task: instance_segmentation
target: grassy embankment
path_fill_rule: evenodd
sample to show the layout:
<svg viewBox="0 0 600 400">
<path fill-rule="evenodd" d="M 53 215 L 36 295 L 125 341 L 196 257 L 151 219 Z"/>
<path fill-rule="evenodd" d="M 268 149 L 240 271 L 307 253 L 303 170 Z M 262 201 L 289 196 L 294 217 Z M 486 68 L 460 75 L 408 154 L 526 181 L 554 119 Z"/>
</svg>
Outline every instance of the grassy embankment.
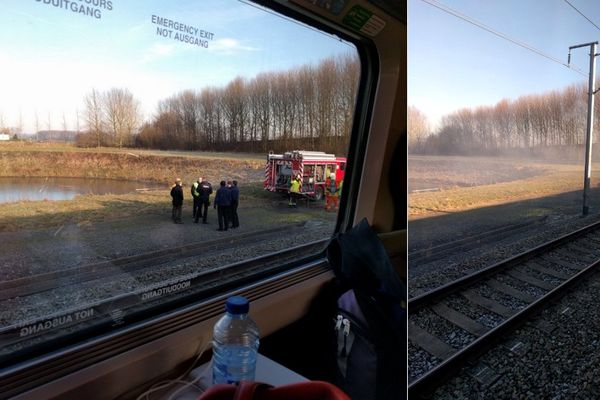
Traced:
<svg viewBox="0 0 600 400">
<path fill-rule="evenodd" d="M 154 213 L 168 213 L 170 208 L 169 188 L 176 177 L 183 179 L 185 194 L 189 193 L 190 184 L 200 176 L 204 176 L 216 187 L 221 179 L 238 179 L 242 188 L 241 200 L 247 204 L 264 201 L 270 193 L 263 192 L 261 184 L 264 168 L 264 157 L 257 155 L 229 155 L 222 153 L 141 151 L 133 149 L 80 149 L 66 144 L 9 142 L 0 144 L 0 177 L 75 177 L 125 180 L 140 182 L 141 188 L 148 184 L 163 186 L 164 189 L 121 195 L 82 195 L 71 201 L 49 201 L 23 202 L 4 204 L 0 208 L 0 231 L 11 231 L 34 227 L 57 226 L 66 223 L 88 224 L 97 221 Z"/>
<path fill-rule="evenodd" d="M 546 163 L 531 163 L 530 166 L 538 171 L 534 176 L 522 178 L 515 172 L 515 179 L 510 181 L 488 184 L 477 184 L 474 176 L 474 186 L 468 187 L 452 187 L 430 192 L 410 193 L 408 197 L 409 202 L 408 219 L 419 218 L 434 214 L 460 211 L 530 199 L 537 199 L 569 192 L 582 190 L 583 174 L 583 169 L 581 165 Z M 438 182 L 459 180 L 464 171 L 439 168 L 435 168 L 436 163 L 442 161 L 443 157 L 438 160 L 433 158 L 427 162 L 431 169 L 430 173 L 432 181 Z M 471 164 L 469 172 L 474 175 L 487 173 L 494 170 L 482 160 L 478 165 Z M 600 182 L 600 178 L 592 173 L 591 186 L 596 188 Z M 598 171 L 600 165 L 593 164 L 592 171 Z M 473 163 L 472 159 L 465 158 L 463 164 L 467 162 Z M 513 162 L 506 159 L 506 164 Z M 411 169 L 409 159 L 409 175 Z"/>
</svg>

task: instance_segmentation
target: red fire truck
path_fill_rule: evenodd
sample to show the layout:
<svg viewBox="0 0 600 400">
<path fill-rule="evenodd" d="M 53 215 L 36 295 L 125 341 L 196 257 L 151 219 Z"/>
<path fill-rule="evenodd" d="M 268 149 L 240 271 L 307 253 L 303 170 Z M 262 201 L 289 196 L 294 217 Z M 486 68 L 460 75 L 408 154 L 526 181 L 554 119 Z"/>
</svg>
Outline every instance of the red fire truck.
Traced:
<svg viewBox="0 0 600 400">
<path fill-rule="evenodd" d="M 270 153 L 267 158 L 265 173 L 264 189 L 274 192 L 283 192 L 287 193 L 289 188 L 292 177 L 302 176 L 301 193 L 306 196 L 316 200 L 320 200 L 324 197 L 326 180 L 331 173 L 335 173 L 335 177 L 337 185 L 344 179 L 344 173 L 346 165 L 346 158 L 340 157 L 336 157 L 335 155 L 317 151 L 302 151 L 295 150 L 281 154 L 276 154 Z"/>
</svg>

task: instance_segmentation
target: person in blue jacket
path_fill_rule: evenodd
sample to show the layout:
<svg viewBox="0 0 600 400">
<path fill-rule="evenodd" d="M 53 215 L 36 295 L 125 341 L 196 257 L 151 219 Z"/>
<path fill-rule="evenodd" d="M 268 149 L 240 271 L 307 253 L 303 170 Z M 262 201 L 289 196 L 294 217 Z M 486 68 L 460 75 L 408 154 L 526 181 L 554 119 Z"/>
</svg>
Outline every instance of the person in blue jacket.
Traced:
<svg viewBox="0 0 600 400">
<path fill-rule="evenodd" d="M 217 210 L 218 219 L 219 227 L 218 231 L 226 231 L 228 230 L 230 210 L 231 204 L 231 193 L 230 189 L 226 187 L 226 183 L 223 179 L 220 183 L 220 187 L 217 191 L 214 201 L 214 206 Z"/>
</svg>

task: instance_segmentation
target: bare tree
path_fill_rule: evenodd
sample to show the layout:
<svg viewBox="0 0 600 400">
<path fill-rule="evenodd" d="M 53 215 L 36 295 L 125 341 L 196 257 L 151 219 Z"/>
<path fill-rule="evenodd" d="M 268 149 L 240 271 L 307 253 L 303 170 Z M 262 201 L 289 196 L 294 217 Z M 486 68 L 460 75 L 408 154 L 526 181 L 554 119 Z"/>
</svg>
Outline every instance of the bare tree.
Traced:
<svg viewBox="0 0 600 400">
<path fill-rule="evenodd" d="M 103 115 L 102 94 L 95 89 L 91 89 L 93 90 L 87 94 L 84 99 L 85 110 L 84 111 L 84 119 L 87 125 L 88 131 L 96 138 L 96 146 L 99 147 L 105 142 L 103 126 Z"/>
<path fill-rule="evenodd" d="M 314 78 L 315 72 L 314 67 L 307 65 L 300 68 L 297 72 L 297 78 L 299 82 L 299 93 L 298 102 L 300 118 L 300 126 L 299 137 L 305 138 L 311 147 L 315 147 L 316 127 L 316 114 L 317 110 L 316 97 L 317 90 L 316 86 L 316 82 Z"/>
<path fill-rule="evenodd" d="M 39 134 L 40 126 L 39 116 L 37 111 L 36 109 L 34 117 L 35 123 L 35 128 L 36 140 L 40 139 L 39 138 Z"/>
<path fill-rule="evenodd" d="M 80 131 L 80 116 L 79 111 L 80 110 L 76 109 L 76 132 L 79 133 Z"/>
<path fill-rule="evenodd" d="M 236 143 L 243 140 L 245 124 L 246 124 L 248 115 L 248 108 L 245 93 L 245 82 L 243 78 L 237 77 L 226 86 L 223 94 L 222 103 L 224 112 L 228 122 L 229 140 L 230 143 Z"/>
<path fill-rule="evenodd" d="M 4 114 L 0 110 L 0 133 L 4 134 L 7 133 L 8 133 L 8 128 L 6 125 Z"/>
<path fill-rule="evenodd" d="M 532 147 L 532 132 L 531 109 L 531 98 L 527 96 L 518 98 L 514 105 L 516 133 L 518 137 L 519 143 L 518 145 L 527 148 Z"/>
<path fill-rule="evenodd" d="M 342 137 L 344 143 L 348 143 L 350 135 L 357 93 L 360 74 L 360 66 L 358 58 L 353 53 L 340 56 L 336 61 L 338 68 L 337 76 L 338 80 L 338 98 L 336 115 L 339 115 L 340 132 L 337 137 L 339 141 Z M 337 149 L 340 150 L 341 143 L 338 143 Z"/>
<path fill-rule="evenodd" d="M 474 135 L 481 149 L 489 153 L 493 153 L 497 151 L 498 147 L 498 138 L 499 134 L 497 133 L 494 121 L 494 110 L 489 107 L 479 107 L 473 112 L 474 124 Z"/>
<path fill-rule="evenodd" d="M 120 148 L 132 142 L 133 136 L 141 121 L 141 117 L 139 109 L 139 103 L 134 98 L 132 94 L 128 89 L 112 88 L 104 94 L 103 98 L 104 114 L 106 118 L 107 125 L 112 137 L 114 145 Z"/>
<path fill-rule="evenodd" d="M 19 135 L 22 135 L 24 130 L 24 126 L 22 110 L 20 108 L 19 110 L 19 114 L 17 124 L 17 131 Z"/>
<path fill-rule="evenodd" d="M 318 66 L 316 76 L 316 83 L 317 93 L 315 101 L 317 109 L 316 117 L 317 121 L 317 133 L 320 139 L 321 146 L 327 145 L 328 139 L 330 137 L 332 129 L 332 121 L 335 110 L 335 105 L 336 81 L 335 77 L 336 67 L 334 59 L 330 58 L 325 60 Z"/>
<path fill-rule="evenodd" d="M 219 102 L 217 96 L 217 89 L 213 88 L 204 88 L 199 95 L 199 100 L 201 107 L 202 116 L 200 121 L 204 139 L 205 139 L 205 143 L 208 148 L 215 145 L 220 139 L 219 132 L 220 128 L 219 113 L 218 114 Z"/>
<path fill-rule="evenodd" d="M 421 151 L 430 132 L 429 124 L 426 117 L 419 109 L 414 106 L 409 106 L 407 112 L 407 124 L 408 142 L 407 144 L 409 153 L 417 153 Z"/>
<path fill-rule="evenodd" d="M 263 151 L 268 151 L 268 142 L 271 136 L 271 124 L 272 112 L 271 107 L 272 101 L 271 78 L 270 74 L 263 73 L 257 76 L 250 84 L 250 94 L 253 119 L 256 131 L 254 139 L 259 139 L 261 142 Z"/>
<path fill-rule="evenodd" d="M 172 98 L 172 110 L 175 112 L 179 119 L 182 126 L 185 137 L 186 148 L 193 151 L 199 147 L 200 139 L 199 131 L 201 110 L 201 104 L 197 95 L 192 90 L 187 90 Z"/>
<path fill-rule="evenodd" d="M 496 129 L 499 135 L 499 139 L 500 147 L 505 148 L 513 147 L 514 120 L 512 109 L 510 102 L 506 99 L 503 99 L 494 106 L 494 117 Z"/>
<path fill-rule="evenodd" d="M 285 147 L 289 147 L 290 140 L 294 135 L 294 125 L 296 118 L 296 114 L 299 95 L 298 94 L 297 85 L 294 84 L 293 75 L 290 73 L 283 72 L 275 75 L 272 84 L 272 107 L 275 124 L 275 131 L 279 136 L 283 142 Z"/>
<path fill-rule="evenodd" d="M 67 121 L 66 120 L 66 116 L 64 112 L 62 114 L 62 127 L 64 132 L 66 132 L 68 129 Z"/>
</svg>

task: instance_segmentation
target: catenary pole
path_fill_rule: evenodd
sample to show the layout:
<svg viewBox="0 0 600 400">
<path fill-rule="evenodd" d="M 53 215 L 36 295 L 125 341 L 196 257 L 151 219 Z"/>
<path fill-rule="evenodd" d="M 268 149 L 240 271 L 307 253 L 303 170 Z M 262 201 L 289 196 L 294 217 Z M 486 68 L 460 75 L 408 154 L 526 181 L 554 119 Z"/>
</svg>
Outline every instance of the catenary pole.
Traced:
<svg viewBox="0 0 600 400">
<path fill-rule="evenodd" d="M 594 91 L 595 71 L 595 59 L 598 54 L 596 54 L 596 50 L 598 42 L 592 42 L 584 44 L 569 47 L 569 53 L 568 62 L 570 65 L 570 51 L 575 48 L 590 46 L 590 60 L 589 73 L 588 96 L 588 107 L 586 133 L 585 167 L 584 174 L 583 204 L 583 208 L 582 212 L 584 216 L 589 214 L 589 206 L 588 202 L 590 185 L 591 168 L 592 146 L 593 121 L 594 99 L 595 89 Z"/>
</svg>

